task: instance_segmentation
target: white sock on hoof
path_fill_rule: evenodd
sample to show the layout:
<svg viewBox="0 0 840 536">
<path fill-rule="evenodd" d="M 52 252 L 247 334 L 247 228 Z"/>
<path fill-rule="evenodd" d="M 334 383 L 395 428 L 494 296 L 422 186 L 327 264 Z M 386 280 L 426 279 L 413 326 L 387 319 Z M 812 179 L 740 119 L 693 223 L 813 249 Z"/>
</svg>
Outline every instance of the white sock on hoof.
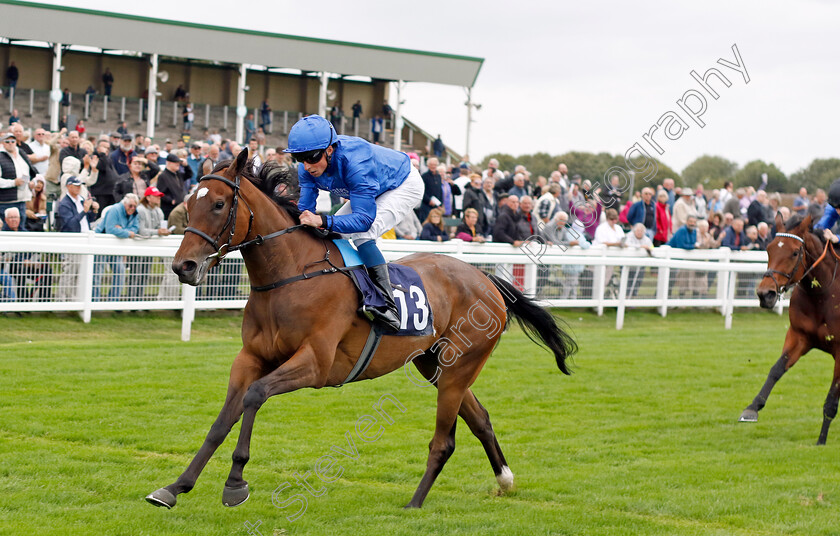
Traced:
<svg viewBox="0 0 840 536">
<path fill-rule="evenodd" d="M 496 476 L 498 482 L 502 491 L 505 492 L 509 491 L 513 488 L 514 480 L 514 475 L 508 466 L 503 466 L 502 470 L 500 474 Z"/>
</svg>

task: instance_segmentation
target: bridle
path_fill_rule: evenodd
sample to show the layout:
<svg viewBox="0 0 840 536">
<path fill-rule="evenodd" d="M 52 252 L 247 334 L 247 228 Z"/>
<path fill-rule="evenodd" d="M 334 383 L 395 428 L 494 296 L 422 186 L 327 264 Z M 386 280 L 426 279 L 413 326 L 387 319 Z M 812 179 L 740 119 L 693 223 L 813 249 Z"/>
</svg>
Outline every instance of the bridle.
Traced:
<svg viewBox="0 0 840 536">
<path fill-rule="evenodd" d="M 217 258 L 220 262 L 229 252 L 240 250 L 253 245 L 260 245 L 266 240 L 296 231 L 305 226 L 301 224 L 291 226 L 285 229 L 264 236 L 258 235 L 252 240 L 244 241 L 239 244 L 231 245 L 236 231 L 236 219 L 238 204 L 240 197 L 249 211 L 249 218 L 248 229 L 245 235 L 246 239 L 251 233 L 254 217 L 253 211 L 245 198 L 240 194 L 240 176 L 236 174 L 235 181 L 216 174 L 203 175 L 199 180 L 199 184 L 206 180 L 218 180 L 231 187 L 233 191 L 233 198 L 227 219 L 218 236 L 214 239 L 204 232 L 193 227 L 187 227 L 184 233 L 190 232 L 199 236 L 208 242 L 216 251 L 208 257 L 208 259 Z M 227 243 L 219 244 L 228 227 L 230 227 Z"/>
<path fill-rule="evenodd" d="M 218 180 L 231 187 L 233 191 L 233 198 L 227 219 L 218 236 L 214 239 L 204 232 L 193 227 L 187 227 L 184 233 L 191 232 L 206 240 L 216 251 L 206 258 L 210 259 L 217 258 L 220 263 L 229 252 L 245 249 L 253 245 L 261 245 L 267 240 L 291 233 L 306 226 L 302 224 L 297 224 L 264 236 L 257 234 L 256 238 L 232 245 L 233 238 L 236 231 L 236 215 L 240 196 L 249 212 L 249 223 L 245 238 L 251 234 L 254 218 L 254 213 L 247 201 L 240 191 L 240 177 L 237 173 L 234 181 L 222 176 L 214 174 L 208 174 L 199 179 L 199 183 L 206 180 Z M 324 241 L 325 254 L 324 258 L 307 264 L 301 274 L 280 280 L 268 285 L 260 286 L 251 285 L 254 291 L 263 292 L 275 289 L 297 281 L 338 272 L 350 277 L 348 272 L 354 268 L 338 267 L 333 264 L 329 257 L 329 249 Z M 307 267 L 318 264 L 323 262 L 328 263 L 329 267 L 324 269 L 310 272 L 305 271 Z M 315 232 L 325 238 L 329 235 L 329 231 L 313 228 Z M 230 228 L 227 242 L 218 245 L 229 226 Z"/>
<path fill-rule="evenodd" d="M 788 233 L 777 233 L 775 237 L 782 237 L 791 238 L 800 242 L 798 259 L 793 269 L 787 273 L 776 270 L 769 269 L 763 274 L 763 278 L 770 277 L 776 286 L 777 300 L 787 291 L 804 280 L 810 272 L 814 270 L 824 259 L 830 247 L 833 255 L 840 262 L 840 257 L 834 250 L 830 240 L 827 240 L 825 247 L 822 253 L 810 267 L 806 269 L 801 277 L 794 281 L 793 278 L 808 254 L 804 239 L 794 234 Z M 775 276 L 777 274 L 786 278 L 787 282 L 783 285 L 780 285 Z M 838 263 L 835 263 L 833 282 L 836 275 Z"/>
</svg>

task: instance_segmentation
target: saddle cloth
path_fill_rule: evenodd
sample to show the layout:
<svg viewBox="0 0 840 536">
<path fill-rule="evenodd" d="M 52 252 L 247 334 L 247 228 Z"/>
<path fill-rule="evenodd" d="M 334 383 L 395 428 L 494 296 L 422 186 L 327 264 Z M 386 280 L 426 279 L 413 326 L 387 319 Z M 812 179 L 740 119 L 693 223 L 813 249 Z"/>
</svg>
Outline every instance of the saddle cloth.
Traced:
<svg viewBox="0 0 840 536">
<path fill-rule="evenodd" d="M 393 335 L 402 336 L 423 336 L 433 333 L 433 314 L 427 296 L 423 282 L 417 272 L 412 268 L 402 265 L 389 263 L 388 267 L 395 301 L 401 320 L 400 331 Z M 385 306 L 385 301 L 372 282 L 358 253 L 348 240 L 342 239 L 334 239 L 333 241 L 339 249 L 346 267 L 353 268 L 349 273 L 359 293 L 361 307 Z"/>
</svg>

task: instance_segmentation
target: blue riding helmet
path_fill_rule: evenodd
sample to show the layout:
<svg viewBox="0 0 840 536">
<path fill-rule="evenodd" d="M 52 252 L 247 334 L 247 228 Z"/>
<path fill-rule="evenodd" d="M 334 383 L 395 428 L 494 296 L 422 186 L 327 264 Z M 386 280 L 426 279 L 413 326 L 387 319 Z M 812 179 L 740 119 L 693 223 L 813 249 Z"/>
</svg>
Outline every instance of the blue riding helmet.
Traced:
<svg viewBox="0 0 840 536">
<path fill-rule="evenodd" d="M 318 115 L 310 115 L 302 119 L 295 124 L 290 131 L 288 139 L 290 145 L 282 152 L 289 153 L 302 153 L 310 151 L 325 149 L 337 141 L 337 135 L 332 124 L 326 119 Z"/>
</svg>

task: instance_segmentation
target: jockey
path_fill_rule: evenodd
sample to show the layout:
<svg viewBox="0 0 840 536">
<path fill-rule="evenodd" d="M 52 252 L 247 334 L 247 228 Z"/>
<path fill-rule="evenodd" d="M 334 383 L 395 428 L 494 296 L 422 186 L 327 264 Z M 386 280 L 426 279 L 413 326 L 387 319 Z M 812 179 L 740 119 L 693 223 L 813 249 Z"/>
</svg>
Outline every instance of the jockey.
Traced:
<svg viewBox="0 0 840 536">
<path fill-rule="evenodd" d="M 822 217 L 819 222 L 814 226 L 815 230 L 820 229 L 831 229 L 837 221 L 840 216 L 840 179 L 836 179 L 831 185 L 829 189 L 827 203 Z"/>
<path fill-rule="evenodd" d="M 323 228 L 352 239 L 373 282 L 385 299 L 386 307 L 369 309 L 378 323 L 393 332 L 399 331 L 400 320 L 394 300 L 386 262 L 376 243 L 377 238 L 400 223 L 408 213 L 420 204 L 425 186 L 418 171 L 411 164 L 407 154 L 372 144 L 361 138 L 337 134 L 329 121 L 319 115 L 310 115 L 297 122 L 289 133 L 287 153 L 291 153 L 298 165 L 299 191 L 300 224 Z M 318 215 L 314 213 L 319 190 L 325 190 L 350 200 L 333 215 Z"/>
</svg>

